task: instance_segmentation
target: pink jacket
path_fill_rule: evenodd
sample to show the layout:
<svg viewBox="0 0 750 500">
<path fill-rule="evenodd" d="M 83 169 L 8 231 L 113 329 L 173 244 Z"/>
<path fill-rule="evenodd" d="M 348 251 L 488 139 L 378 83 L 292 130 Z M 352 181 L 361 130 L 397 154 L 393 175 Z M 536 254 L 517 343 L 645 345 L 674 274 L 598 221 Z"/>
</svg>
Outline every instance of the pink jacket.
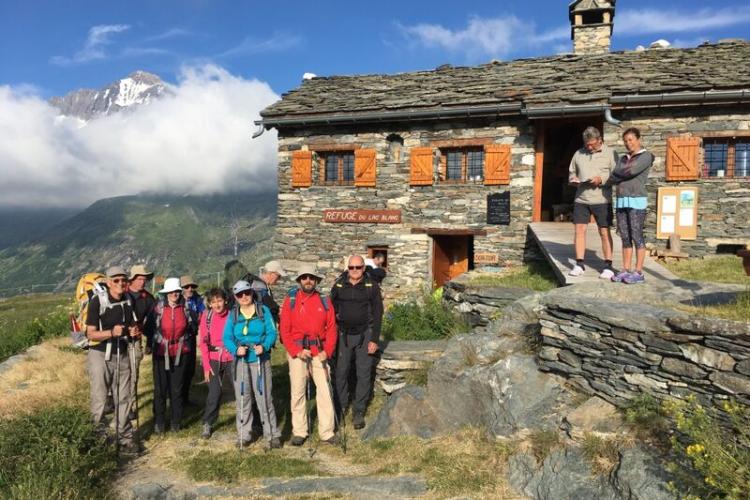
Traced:
<svg viewBox="0 0 750 500">
<path fill-rule="evenodd" d="M 209 360 L 218 361 L 222 363 L 231 363 L 233 359 L 231 354 L 225 349 L 222 338 L 229 311 L 227 310 L 220 314 L 213 313 L 211 309 L 207 309 L 201 315 L 199 323 L 199 334 L 198 343 L 201 355 L 204 373 L 209 373 L 210 367 Z M 207 322 L 209 312 L 211 312 L 210 331 L 209 333 Z M 209 343 L 210 341 L 211 350 L 209 350 Z"/>
</svg>

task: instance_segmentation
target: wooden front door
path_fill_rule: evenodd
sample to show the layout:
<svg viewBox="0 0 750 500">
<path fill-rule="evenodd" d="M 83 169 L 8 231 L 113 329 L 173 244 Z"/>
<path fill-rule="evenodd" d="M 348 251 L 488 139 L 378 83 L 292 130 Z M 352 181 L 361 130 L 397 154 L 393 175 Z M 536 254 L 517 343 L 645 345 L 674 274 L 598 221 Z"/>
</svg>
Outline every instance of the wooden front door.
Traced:
<svg viewBox="0 0 750 500">
<path fill-rule="evenodd" d="M 440 287 L 445 283 L 465 272 L 469 271 L 469 262 L 470 236 L 433 236 L 433 280 L 436 287 Z"/>
</svg>

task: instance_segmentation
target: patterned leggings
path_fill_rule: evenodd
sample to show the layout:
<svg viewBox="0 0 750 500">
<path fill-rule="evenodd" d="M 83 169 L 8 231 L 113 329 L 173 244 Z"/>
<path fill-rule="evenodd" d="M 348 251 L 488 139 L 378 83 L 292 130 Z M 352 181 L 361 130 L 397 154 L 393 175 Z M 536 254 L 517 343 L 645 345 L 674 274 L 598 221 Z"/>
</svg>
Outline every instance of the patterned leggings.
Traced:
<svg viewBox="0 0 750 500">
<path fill-rule="evenodd" d="M 646 215 L 646 209 L 622 208 L 617 208 L 616 213 L 618 232 L 622 240 L 623 247 L 631 247 L 635 245 L 636 249 L 640 249 L 645 248 L 644 230 L 644 226 Z"/>
</svg>

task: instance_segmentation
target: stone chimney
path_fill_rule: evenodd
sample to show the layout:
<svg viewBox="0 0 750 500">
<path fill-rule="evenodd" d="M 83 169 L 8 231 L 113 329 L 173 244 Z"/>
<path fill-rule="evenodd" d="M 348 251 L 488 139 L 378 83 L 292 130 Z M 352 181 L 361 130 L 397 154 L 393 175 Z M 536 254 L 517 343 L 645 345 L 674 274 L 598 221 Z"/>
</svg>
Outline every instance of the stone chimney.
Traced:
<svg viewBox="0 0 750 500">
<path fill-rule="evenodd" d="M 613 29 L 613 21 L 615 13 L 615 6 L 616 0 L 574 0 L 569 5 L 569 16 L 571 24 L 571 37 L 574 47 L 574 54 L 590 54 L 607 53 L 610 48 L 611 37 Z"/>
</svg>

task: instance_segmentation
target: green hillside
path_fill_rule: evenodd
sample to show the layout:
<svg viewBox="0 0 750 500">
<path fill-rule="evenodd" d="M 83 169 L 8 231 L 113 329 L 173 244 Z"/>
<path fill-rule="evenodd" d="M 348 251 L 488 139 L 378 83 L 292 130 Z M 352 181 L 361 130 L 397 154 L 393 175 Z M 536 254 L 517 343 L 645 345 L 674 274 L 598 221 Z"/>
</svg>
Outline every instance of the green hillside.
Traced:
<svg viewBox="0 0 750 500">
<path fill-rule="evenodd" d="M 200 279 L 223 269 L 225 262 L 234 259 L 236 233 L 237 257 L 250 268 L 255 268 L 270 255 L 270 242 L 275 221 L 276 193 L 244 193 L 231 195 L 171 197 L 157 196 L 128 196 L 99 200 L 83 211 L 57 224 L 38 237 L 0 250 L 0 295 L 10 295 L 19 292 L 11 289 L 41 284 L 62 283 L 72 285 L 83 272 L 102 271 L 109 265 L 129 266 L 137 262 L 146 262 L 157 274 L 172 275 L 191 273 Z M 36 291 L 51 291 L 52 287 L 36 287 Z"/>
</svg>

